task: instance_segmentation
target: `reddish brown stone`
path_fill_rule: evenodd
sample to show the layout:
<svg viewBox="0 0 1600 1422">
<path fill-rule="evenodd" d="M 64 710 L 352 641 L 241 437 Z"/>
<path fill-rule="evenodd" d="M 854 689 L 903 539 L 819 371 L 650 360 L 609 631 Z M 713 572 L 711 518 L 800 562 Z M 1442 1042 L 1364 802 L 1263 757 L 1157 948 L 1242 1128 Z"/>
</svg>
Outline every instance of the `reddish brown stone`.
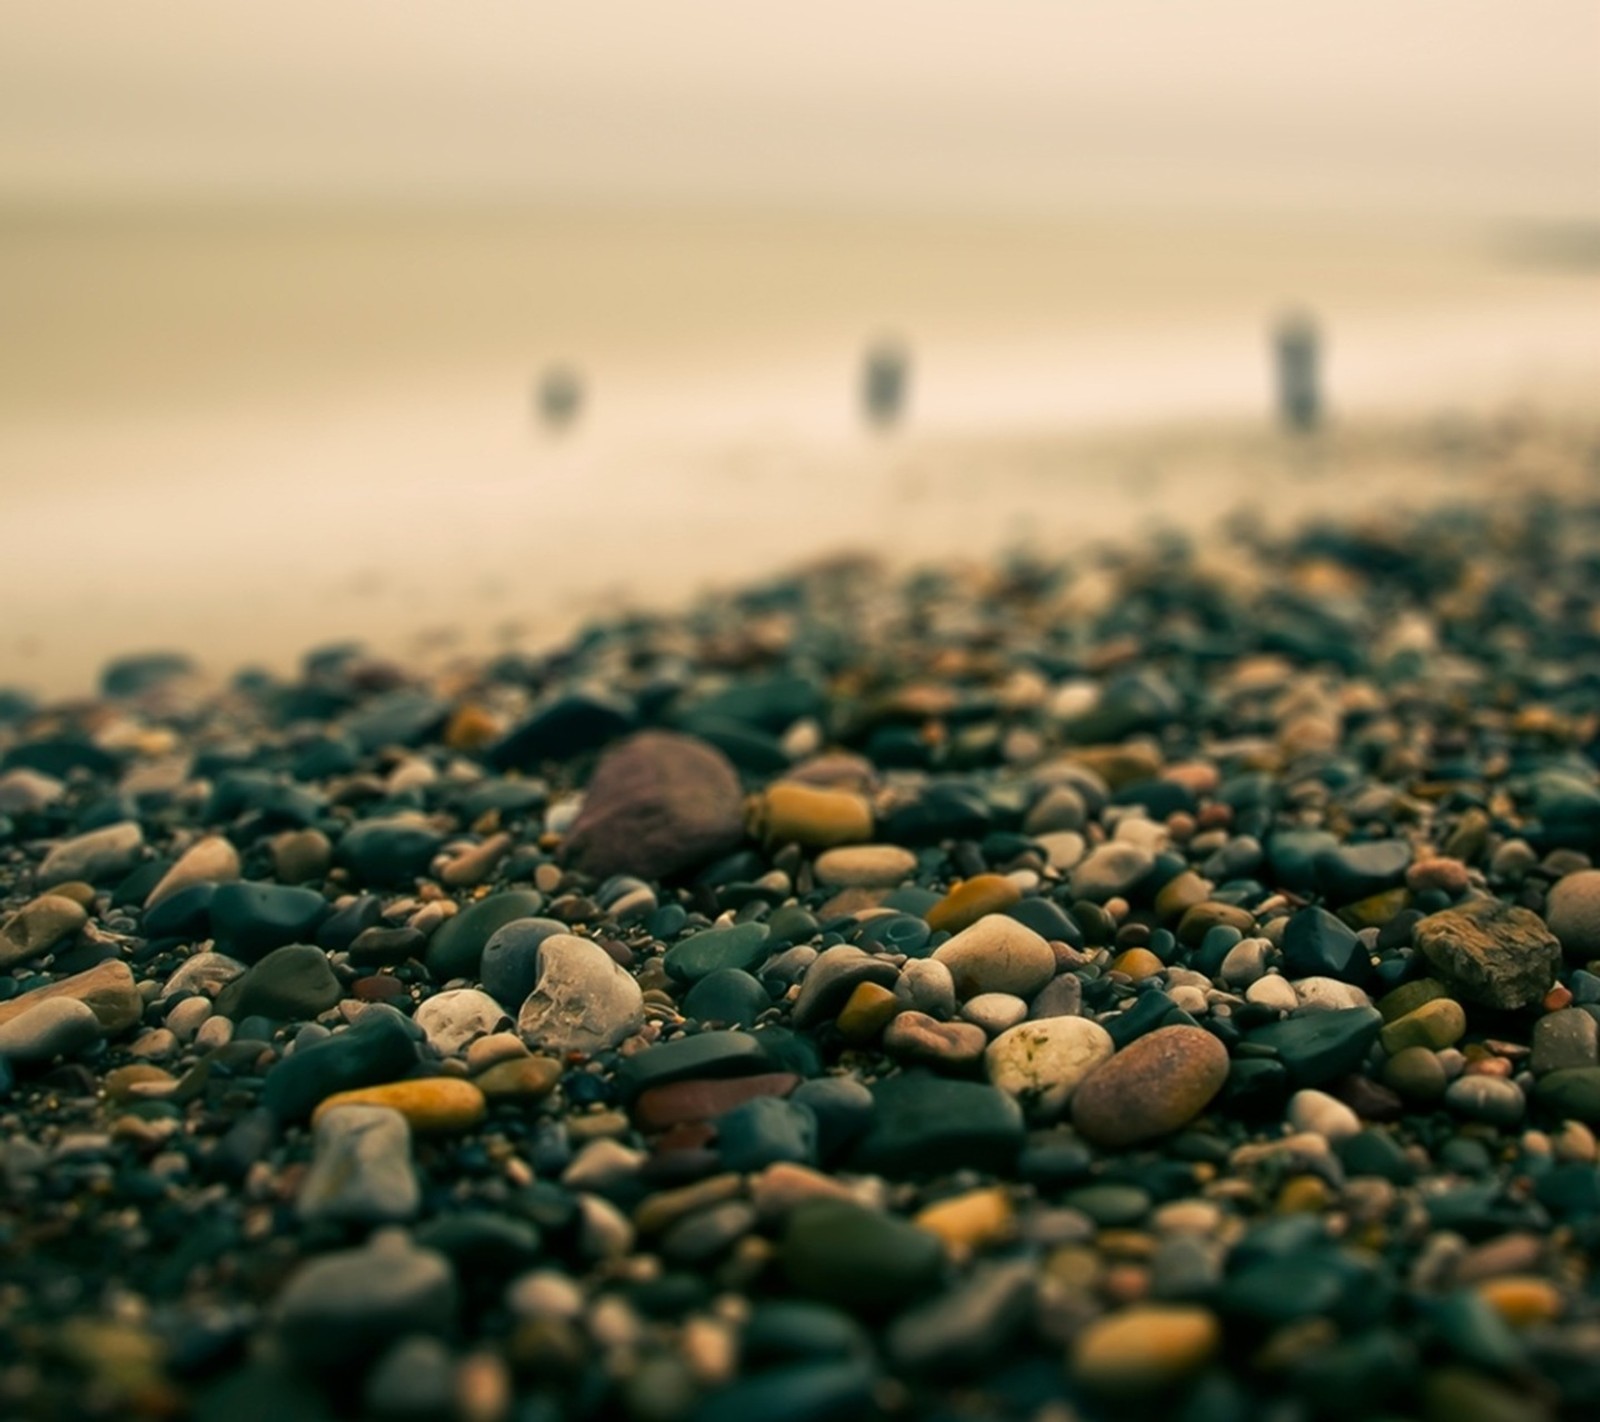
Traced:
<svg viewBox="0 0 1600 1422">
<path fill-rule="evenodd" d="M 661 878 L 705 862 L 733 849 L 742 839 L 743 800 L 737 774 L 725 756 L 708 744 L 675 732 L 649 731 L 632 737 L 606 754 L 591 781 L 566 847 L 573 866 L 598 878 L 625 873 L 648 878 Z"/>
<path fill-rule="evenodd" d="M 708 1121 L 749 1100 L 764 1096 L 787 1096 L 799 1084 L 800 1078 L 793 1073 L 767 1073 L 732 1079 L 680 1081 L 648 1089 L 634 1103 L 634 1119 L 639 1128 L 646 1131 L 664 1131 L 684 1123 Z"/>
<path fill-rule="evenodd" d="M 390 1002 L 407 995 L 406 985 L 397 977 L 385 975 L 375 975 L 356 979 L 352 986 L 353 995 L 359 1000 L 373 1002 Z"/>
</svg>

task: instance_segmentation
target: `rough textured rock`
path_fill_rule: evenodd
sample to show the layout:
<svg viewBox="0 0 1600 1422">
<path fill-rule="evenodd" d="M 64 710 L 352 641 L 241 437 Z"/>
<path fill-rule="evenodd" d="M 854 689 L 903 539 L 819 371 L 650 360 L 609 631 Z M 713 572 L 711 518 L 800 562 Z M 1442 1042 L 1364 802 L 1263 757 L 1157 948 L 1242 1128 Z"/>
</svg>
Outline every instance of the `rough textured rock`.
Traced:
<svg viewBox="0 0 1600 1422">
<path fill-rule="evenodd" d="M 644 1024 L 643 1003 L 640 985 L 598 945 L 572 935 L 555 935 L 545 940 L 540 946 L 540 974 L 538 985 L 523 1004 L 518 1019 L 518 1031 L 528 1044 L 552 1052 L 594 1053 L 615 1046 Z"/>
<path fill-rule="evenodd" d="M 602 759 L 588 787 L 582 809 L 566 844 L 571 862 L 583 872 L 600 877 L 626 873 L 659 879 L 711 860 L 738 845 L 743 833 L 743 802 L 737 774 L 724 754 L 702 741 L 675 732 L 646 731 L 613 748 Z"/>
<path fill-rule="evenodd" d="M 1412 939 L 1433 970 L 1461 999 L 1500 1009 L 1518 1009 L 1535 1003 L 1553 986 L 1562 961 L 1561 944 L 1536 914 L 1495 899 L 1482 899 L 1431 915 L 1416 925 Z"/>
</svg>

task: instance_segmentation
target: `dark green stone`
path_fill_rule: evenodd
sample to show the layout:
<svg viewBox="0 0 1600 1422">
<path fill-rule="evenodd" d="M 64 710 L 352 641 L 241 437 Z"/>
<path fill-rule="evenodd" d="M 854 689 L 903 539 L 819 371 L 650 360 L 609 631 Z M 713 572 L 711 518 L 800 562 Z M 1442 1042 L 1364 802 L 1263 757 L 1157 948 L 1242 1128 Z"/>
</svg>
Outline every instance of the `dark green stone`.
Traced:
<svg viewBox="0 0 1600 1422">
<path fill-rule="evenodd" d="M 428 948 L 426 964 L 436 981 L 443 982 L 455 978 L 469 978 L 477 975 L 484 948 L 494 933 L 513 920 L 537 916 L 544 905 L 543 897 L 533 890 L 514 890 L 488 896 L 444 922 L 434 934 Z"/>
<path fill-rule="evenodd" d="M 871 1087 L 875 1110 L 873 1126 L 851 1156 L 855 1169 L 893 1176 L 927 1175 L 964 1168 L 985 1171 L 1005 1170 L 1014 1162 L 1026 1136 L 1021 1109 L 1012 1098 L 985 1084 L 945 1079 L 921 1072 L 908 1072 L 880 1080 Z"/>
</svg>

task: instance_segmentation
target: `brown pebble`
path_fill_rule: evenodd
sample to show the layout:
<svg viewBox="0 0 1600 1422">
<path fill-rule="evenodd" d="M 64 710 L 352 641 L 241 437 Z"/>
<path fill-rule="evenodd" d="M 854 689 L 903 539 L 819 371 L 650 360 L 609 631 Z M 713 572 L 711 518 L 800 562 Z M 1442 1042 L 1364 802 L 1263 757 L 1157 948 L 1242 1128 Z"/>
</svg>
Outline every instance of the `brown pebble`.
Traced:
<svg viewBox="0 0 1600 1422">
<path fill-rule="evenodd" d="M 1165 1135 L 1187 1124 L 1207 1106 L 1226 1080 L 1229 1064 L 1227 1049 L 1214 1036 L 1199 1027 L 1175 1026 L 1163 1028 L 1137 1039 L 1090 1073 L 1077 1087 L 1072 1099 L 1072 1120 L 1081 1133 L 1099 1145 L 1120 1147 Z"/>
</svg>

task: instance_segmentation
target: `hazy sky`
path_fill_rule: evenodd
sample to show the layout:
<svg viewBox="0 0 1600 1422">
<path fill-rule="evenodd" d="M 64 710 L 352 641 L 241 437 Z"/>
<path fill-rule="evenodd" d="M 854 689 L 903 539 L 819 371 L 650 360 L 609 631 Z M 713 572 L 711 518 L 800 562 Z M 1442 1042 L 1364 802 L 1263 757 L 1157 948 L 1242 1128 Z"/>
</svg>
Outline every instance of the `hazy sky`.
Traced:
<svg viewBox="0 0 1600 1422">
<path fill-rule="evenodd" d="M 273 0 L 9 0 L 0 23 L 0 195 L 192 194 L 755 199 L 805 204 L 914 203 L 973 209 L 1112 205 L 1401 210 L 1476 215 L 1600 215 L 1600 5 L 1593 0 L 700 0 Z"/>
</svg>

